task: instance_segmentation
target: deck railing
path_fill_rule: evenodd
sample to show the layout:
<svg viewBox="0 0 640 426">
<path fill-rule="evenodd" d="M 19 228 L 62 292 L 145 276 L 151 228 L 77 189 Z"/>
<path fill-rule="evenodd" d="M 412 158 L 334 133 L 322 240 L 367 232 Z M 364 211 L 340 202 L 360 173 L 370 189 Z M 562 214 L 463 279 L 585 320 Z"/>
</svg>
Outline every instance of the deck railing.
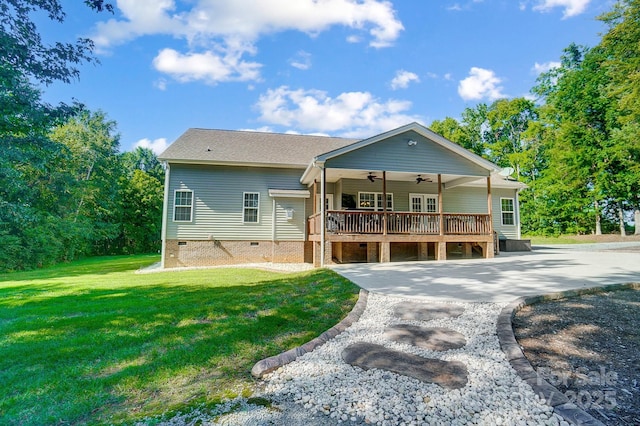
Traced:
<svg viewBox="0 0 640 426">
<path fill-rule="evenodd" d="M 371 211 L 332 211 L 326 211 L 326 232 L 334 234 L 384 234 L 384 213 Z M 386 216 L 388 234 L 403 234 L 436 235 L 440 234 L 441 225 L 439 213 L 388 212 Z M 444 235 L 487 235 L 491 233 L 490 215 L 486 214 L 447 213 L 442 215 L 444 223 Z M 309 218 L 309 233 L 314 236 L 321 233 L 321 216 L 318 212 Z"/>
</svg>

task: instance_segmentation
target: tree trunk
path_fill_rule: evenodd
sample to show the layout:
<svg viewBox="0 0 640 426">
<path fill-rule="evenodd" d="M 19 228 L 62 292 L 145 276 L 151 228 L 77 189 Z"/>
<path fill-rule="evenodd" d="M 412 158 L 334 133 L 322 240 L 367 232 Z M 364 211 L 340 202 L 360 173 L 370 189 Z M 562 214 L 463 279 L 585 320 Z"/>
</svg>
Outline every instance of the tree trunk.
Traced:
<svg viewBox="0 0 640 426">
<path fill-rule="evenodd" d="M 596 223 L 595 231 L 595 235 L 602 235 L 601 226 L 601 218 L 599 204 L 598 200 L 595 200 L 594 205 L 595 205 Z"/>
<path fill-rule="evenodd" d="M 640 235 L 640 210 L 635 210 L 634 214 L 635 230 L 635 235 Z"/>
<path fill-rule="evenodd" d="M 618 203 L 618 213 L 619 217 L 620 233 L 621 236 L 626 236 L 625 226 L 624 219 L 624 214 L 622 206 L 622 203 Z"/>
</svg>

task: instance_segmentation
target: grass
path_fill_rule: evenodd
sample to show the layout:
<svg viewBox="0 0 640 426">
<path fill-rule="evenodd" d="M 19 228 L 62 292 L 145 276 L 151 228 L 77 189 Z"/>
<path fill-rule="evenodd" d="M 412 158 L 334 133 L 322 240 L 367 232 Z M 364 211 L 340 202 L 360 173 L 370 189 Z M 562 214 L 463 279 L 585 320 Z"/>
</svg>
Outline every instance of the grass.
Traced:
<svg viewBox="0 0 640 426">
<path fill-rule="evenodd" d="M 289 274 L 243 269 L 217 269 L 146 274 L 134 274 L 135 270 L 158 260 L 157 256 L 129 256 L 90 259 L 36 271 L 0 275 L 0 422 L 4 424 L 112 424 L 131 423 L 165 413 L 213 406 L 225 398 L 239 394 L 250 395 L 254 382 L 249 372 L 255 362 L 310 340 L 335 324 L 348 313 L 357 299 L 357 286 L 328 270 Z"/>
<path fill-rule="evenodd" d="M 523 236 L 524 239 L 530 239 L 533 246 L 534 245 L 562 244 L 579 244 L 595 242 L 597 241 L 594 238 L 592 241 L 587 239 L 577 239 L 570 235 L 562 235 L 557 237 L 549 236 Z"/>
<path fill-rule="evenodd" d="M 640 235 L 627 234 L 626 236 L 622 236 L 619 234 L 612 233 L 599 235 L 590 234 L 578 235 L 567 234 L 556 236 L 523 236 L 524 239 L 530 239 L 533 245 L 565 244 L 575 244 L 598 243 L 627 242 L 640 241 Z"/>
</svg>

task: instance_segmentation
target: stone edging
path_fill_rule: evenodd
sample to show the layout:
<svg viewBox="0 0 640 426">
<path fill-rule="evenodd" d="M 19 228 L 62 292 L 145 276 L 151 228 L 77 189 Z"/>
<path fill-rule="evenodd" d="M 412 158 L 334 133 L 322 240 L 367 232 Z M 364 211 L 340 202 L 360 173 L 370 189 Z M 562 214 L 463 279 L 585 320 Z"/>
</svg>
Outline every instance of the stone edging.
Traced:
<svg viewBox="0 0 640 426">
<path fill-rule="evenodd" d="M 542 302 L 576 297 L 584 295 L 600 293 L 610 291 L 640 288 L 640 283 L 618 284 L 573 290 L 543 295 L 518 298 L 502 309 L 497 321 L 497 335 L 502 349 L 511 365 L 521 378 L 531 386 L 536 394 L 544 398 L 547 404 L 553 407 L 555 413 L 572 425 L 587 426 L 604 426 L 604 424 L 590 415 L 568 400 L 565 395 L 541 377 L 537 373 L 525 356 L 515 337 L 513 330 L 512 320 L 516 313 L 525 306 Z"/>
<path fill-rule="evenodd" d="M 368 297 L 368 291 L 361 288 L 358 300 L 349 314 L 340 322 L 314 339 L 299 347 L 289 350 L 278 355 L 267 358 L 257 362 L 252 368 L 251 373 L 255 378 L 260 378 L 284 365 L 294 361 L 297 358 L 315 349 L 341 333 L 358 320 L 366 308 Z"/>
</svg>

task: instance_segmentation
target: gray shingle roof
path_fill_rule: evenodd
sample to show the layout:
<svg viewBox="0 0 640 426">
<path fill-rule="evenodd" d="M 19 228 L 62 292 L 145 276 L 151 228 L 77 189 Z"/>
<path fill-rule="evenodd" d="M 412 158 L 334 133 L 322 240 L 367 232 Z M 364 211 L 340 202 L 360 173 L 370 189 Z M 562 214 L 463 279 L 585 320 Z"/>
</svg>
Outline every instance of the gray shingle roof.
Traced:
<svg viewBox="0 0 640 426">
<path fill-rule="evenodd" d="M 282 165 L 306 167 L 315 156 L 348 145 L 358 140 L 318 136 L 267 133 L 262 132 L 201 129 L 193 128 L 188 130 L 167 148 L 158 158 L 171 162 L 208 163 L 230 163 L 247 164 Z"/>
</svg>

